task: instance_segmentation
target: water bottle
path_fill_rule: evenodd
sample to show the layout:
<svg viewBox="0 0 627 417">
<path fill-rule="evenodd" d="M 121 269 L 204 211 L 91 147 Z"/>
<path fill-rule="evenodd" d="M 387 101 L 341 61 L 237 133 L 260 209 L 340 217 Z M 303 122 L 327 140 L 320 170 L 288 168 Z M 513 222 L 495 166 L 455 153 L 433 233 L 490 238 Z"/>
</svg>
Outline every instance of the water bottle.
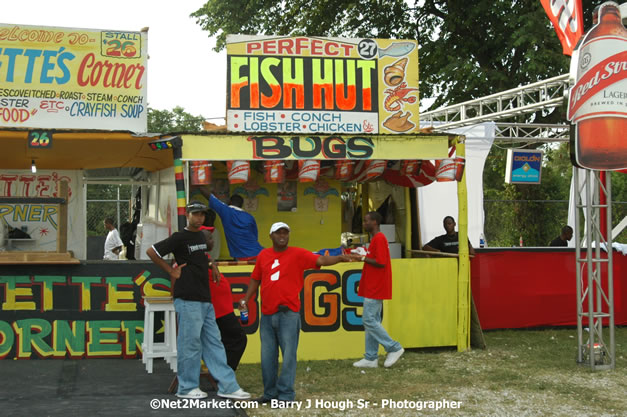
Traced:
<svg viewBox="0 0 627 417">
<path fill-rule="evenodd" d="M 485 242 L 485 238 L 483 233 L 481 233 L 480 238 L 480 245 L 479 243 L 480 248 L 484 248 L 486 246 Z"/>
</svg>

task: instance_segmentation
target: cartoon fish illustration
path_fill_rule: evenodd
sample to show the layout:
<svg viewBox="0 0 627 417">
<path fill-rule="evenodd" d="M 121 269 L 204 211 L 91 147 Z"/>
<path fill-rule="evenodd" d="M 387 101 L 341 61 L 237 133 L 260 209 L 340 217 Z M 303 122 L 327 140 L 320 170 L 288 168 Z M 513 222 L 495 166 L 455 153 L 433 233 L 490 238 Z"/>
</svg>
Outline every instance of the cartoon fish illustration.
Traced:
<svg viewBox="0 0 627 417">
<path fill-rule="evenodd" d="M 415 43 L 409 42 L 400 42 L 398 43 L 394 43 L 387 48 L 383 49 L 379 48 L 379 58 L 384 56 L 399 57 L 406 55 L 413 51 L 415 47 Z"/>
</svg>

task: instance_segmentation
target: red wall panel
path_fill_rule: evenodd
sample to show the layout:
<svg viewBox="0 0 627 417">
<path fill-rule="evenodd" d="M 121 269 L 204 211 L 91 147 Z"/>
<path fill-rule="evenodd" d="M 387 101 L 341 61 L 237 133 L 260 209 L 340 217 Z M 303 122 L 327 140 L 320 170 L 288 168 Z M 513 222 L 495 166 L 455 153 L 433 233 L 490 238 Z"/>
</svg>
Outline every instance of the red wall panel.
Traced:
<svg viewBox="0 0 627 417">
<path fill-rule="evenodd" d="M 471 261 L 472 291 L 483 329 L 538 327 L 539 326 L 565 326 L 576 325 L 576 270 L 574 249 L 522 249 L 478 249 L 476 257 Z M 627 257 L 614 250 L 613 255 L 615 324 L 620 325 L 627 325 Z M 584 267 L 584 280 L 587 280 L 587 273 Z"/>
</svg>

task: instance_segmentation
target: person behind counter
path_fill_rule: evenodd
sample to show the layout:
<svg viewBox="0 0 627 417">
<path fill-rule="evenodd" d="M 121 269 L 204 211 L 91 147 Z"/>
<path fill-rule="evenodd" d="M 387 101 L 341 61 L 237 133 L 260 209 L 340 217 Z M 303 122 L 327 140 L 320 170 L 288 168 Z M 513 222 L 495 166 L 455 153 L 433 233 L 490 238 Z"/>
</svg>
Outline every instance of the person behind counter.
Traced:
<svg viewBox="0 0 627 417">
<path fill-rule="evenodd" d="M 113 218 L 107 217 L 104 221 L 104 225 L 105 229 L 109 231 L 106 238 L 104 248 L 104 260 L 119 260 L 119 256 L 122 249 L 123 244 L 118 231 L 115 227 Z"/>
<path fill-rule="evenodd" d="M 221 201 L 211 193 L 208 197 L 210 206 L 218 215 L 221 220 L 230 255 L 236 260 L 241 261 L 254 260 L 260 252 L 264 249 L 258 242 L 258 231 L 257 224 L 254 217 L 249 213 L 243 210 L 244 199 L 238 194 L 231 195 L 228 205 Z"/>
<path fill-rule="evenodd" d="M 178 326 L 177 345 L 178 390 L 176 395 L 180 398 L 198 399 L 207 397 L 207 393 L 199 389 L 201 357 L 218 384 L 218 396 L 233 399 L 250 399 L 250 394 L 241 389 L 236 380 L 234 370 L 228 366 L 225 350 L 220 338 L 220 332 L 217 325 L 208 282 L 209 260 L 207 256 L 207 242 L 199 227 L 204 223 L 207 206 L 193 200 L 186 207 L 187 226 L 181 231 L 175 232 L 169 237 L 155 244 L 146 251 L 149 258 L 175 281 L 173 294 Z M 171 252 L 174 256 L 177 264 L 174 268 L 162 258 Z M 214 274 L 213 279 L 219 279 L 219 274 Z"/>
<path fill-rule="evenodd" d="M 550 242 L 549 246 L 554 247 L 568 247 L 568 242 L 573 236 L 573 230 L 571 226 L 566 225 L 562 227 L 560 235 L 558 236 Z"/>
<path fill-rule="evenodd" d="M 455 231 L 456 222 L 452 216 L 446 216 L 443 221 L 443 224 L 446 234 L 438 236 L 423 246 L 423 250 L 428 251 L 440 252 L 456 254 L 459 252 L 459 243 L 458 232 Z M 475 253 L 474 249 L 468 240 L 469 255 L 474 255 Z"/>
<path fill-rule="evenodd" d="M 270 227 L 270 236 L 274 247 L 265 249 L 259 253 L 245 296 L 240 302 L 240 310 L 248 310 L 247 303 L 260 286 L 261 313 L 260 324 L 262 378 L 264 386 L 264 395 L 256 401 L 266 403 L 274 399 L 285 401 L 293 401 L 295 397 L 294 384 L 297 361 L 297 350 L 301 325 L 300 316 L 301 303 L 299 296 L 304 284 L 304 271 L 359 259 L 356 255 L 320 256 L 300 247 L 288 247 L 290 228 L 286 223 L 278 222 Z M 278 374 L 279 347 L 283 358 L 280 376 Z"/>
</svg>

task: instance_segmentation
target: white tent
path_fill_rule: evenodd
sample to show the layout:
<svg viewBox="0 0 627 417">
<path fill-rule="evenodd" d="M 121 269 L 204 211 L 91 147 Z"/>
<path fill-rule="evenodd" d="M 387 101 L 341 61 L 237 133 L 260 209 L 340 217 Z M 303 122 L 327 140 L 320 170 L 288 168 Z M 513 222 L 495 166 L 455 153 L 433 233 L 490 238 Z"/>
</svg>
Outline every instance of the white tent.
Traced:
<svg viewBox="0 0 627 417">
<path fill-rule="evenodd" d="M 483 189 L 483 171 L 485 162 L 494 140 L 495 134 L 495 122 L 486 122 L 479 124 L 446 131 L 449 133 L 466 136 L 466 180 L 468 192 L 468 236 L 473 247 L 479 247 L 479 240 L 484 228 Z M 458 221 L 458 207 L 456 186 L 455 182 L 438 182 L 425 187 L 418 188 L 418 195 L 422 246 L 435 237 L 445 233 L 443 226 L 443 218 L 448 215 L 452 216 Z"/>
</svg>

